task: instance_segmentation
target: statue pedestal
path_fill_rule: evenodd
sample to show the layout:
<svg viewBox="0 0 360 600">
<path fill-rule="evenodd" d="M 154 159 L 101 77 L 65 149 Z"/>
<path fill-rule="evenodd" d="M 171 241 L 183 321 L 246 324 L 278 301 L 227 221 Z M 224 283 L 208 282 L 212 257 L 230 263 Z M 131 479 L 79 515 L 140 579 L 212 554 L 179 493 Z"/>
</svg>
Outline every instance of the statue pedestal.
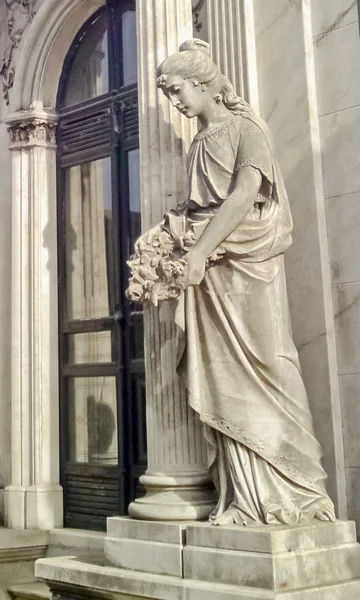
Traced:
<svg viewBox="0 0 360 600">
<path fill-rule="evenodd" d="M 204 581 L 218 583 L 220 578 L 223 583 L 238 586 L 239 592 L 244 586 L 254 588 L 254 597 L 290 600 L 301 599 L 353 599 L 360 593 L 360 578 L 354 588 L 351 581 L 360 577 L 360 545 L 356 543 L 355 523 L 349 522 L 325 523 L 313 522 L 309 524 L 295 527 L 281 526 L 251 528 L 227 527 L 188 527 L 186 533 L 186 546 L 183 553 L 184 578 L 188 580 Z"/>
<path fill-rule="evenodd" d="M 105 554 L 110 563 L 122 569 L 182 578 L 189 585 L 193 582 L 221 583 L 239 587 L 252 587 L 260 593 L 259 597 L 280 598 L 284 591 L 290 592 L 305 588 L 326 589 L 331 599 L 331 586 L 335 584 L 347 587 L 348 582 L 360 576 L 360 545 L 356 543 L 355 527 L 353 522 L 317 523 L 294 527 L 283 526 L 243 528 L 237 526 L 215 527 L 205 523 L 188 523 L 140 522 L 125 518 L 108 518 L 108 534 L 105 541 Z M 360 591 L 360 578 L 357 586 Z M 267 589 L 265 596 L 260 595 Z"/>
<path fill-rule="evenodd" d="M 287 600 L 298 598 L 298 593 L 304 594 L 301 598 L 321 598 L 317 595 L 323 589 L 327 599 L 355 598 L 351 591 L 356 588 L 356 593 L 360 595 L 360 545 L 356 543 L 355 525 L 351 522 L 322 523 L 315 521 L 309 524 L 294 527 L 284 526 L 268 526 L 249 528 L 236 526 L 214 527 L 205 522 L 188 524 L 151 522 L 140 523 L 131 519 L 114 517 L 108 520 L 108 535 L 105 542 L 105 554 L 110 563 L 123 569 L 181 578 L 190 587 L 200 582 L 207 584 L 210 590 L 212 585 L 220 583 L 236 587 L 243 594 L 247 588 L 253 588 L 252 598 L 283 598 Z M 339 596 L 337 589 L 346 590 L 346 596 Z M 359 578 L 354 589 L 352 580 Z"/>
<path fill-rule="evenodd" d="M 320 523 L 316 522 L 295 527 L 283 526 L 243 528 L 237 526 L 215 527 L 205 523 L 174 523 L 142 521 L 116 517 L 108 520 L 108 535 L 105 542 L 105 556 L 95 557 L 91 560 L 71 557 L 42 559 L 36 563 L 36 576 L 46 580 L 53 594 L 60 600 L 101 597 L 122 600 L 126 599 L 191 600 L 356 600 L 360 597 L 360 545 L 356 543 L 355 527 L 353 522 Z"/>
</svg>

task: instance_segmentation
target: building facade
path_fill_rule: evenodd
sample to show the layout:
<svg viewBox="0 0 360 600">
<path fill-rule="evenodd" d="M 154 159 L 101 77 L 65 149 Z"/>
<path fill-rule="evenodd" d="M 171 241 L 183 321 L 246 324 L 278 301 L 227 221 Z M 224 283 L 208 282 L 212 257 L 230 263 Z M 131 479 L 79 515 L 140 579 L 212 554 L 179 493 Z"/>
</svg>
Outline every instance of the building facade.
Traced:
<svg viewBox="0 0 360 600">
<path fill-rule="evenodd" d="M 271 126 L 294 217 L 294 241 L 286 256 L 287 281 L 293 331 L 310 400 L 316 434 L 323 447 L 329 490 L 340 517 L 354 519 L 360 528 L 360 448 L 357 437 L 360 424 L 360 270 L 357 253 L 360 248 L 360 170 L 359 166 L 360 88 L 359 18 L 356 0 L 181 0 L 8 0 L 0 5 L 0 70 L 3 98 L 0 102 L 1 211 L 0 234 L 0 318 L 2 333 L 0 340 L 0 461 L 1 515 L 4 525 L 4 557 L 11 546 L 11 531 L 39 530 L 45 532 L 58 527 L 103 530 L 107 515 L 126 514 L 128 503 L 145 493 L 142 514 L 166 514 L 170 487 L 179 489 L 176 518 L 181 518 L 190 498 L 197 516 L 207 484 L 206 459 L 198 424 L 187 407 L 185 394 L 174 374 L 172 310 L 146 311 L 126 301 L 126 261 L 139 231 L 154 224 L 184 196 L 185 153 L 195 126 L 170 108 L 156 88 L 155 67 L 183 41 L 193 35 L 210 41 L 214 59 L 239 91 Z M 28 542 L 27 547 L 46 547 L 46 537 Z M 6 585 L 19 582 L 8 577 Z M 148 464 L 147 475 L 138 483 Z"/>
</svg>

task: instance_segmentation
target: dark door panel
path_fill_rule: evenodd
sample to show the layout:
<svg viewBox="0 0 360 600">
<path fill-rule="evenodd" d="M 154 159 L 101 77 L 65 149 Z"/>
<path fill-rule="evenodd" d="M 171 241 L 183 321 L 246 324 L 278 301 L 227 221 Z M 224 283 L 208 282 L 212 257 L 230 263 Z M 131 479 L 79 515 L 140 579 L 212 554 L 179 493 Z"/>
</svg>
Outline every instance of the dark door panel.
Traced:
<svg viewBox="0 0 360 600">
<path fill-rule="evenodd" d="M 126 513 L 129 502 L 143 492 L 137 481 L 146 468 L 146 430 L 142 308 L 131 305 L 125 297 L 128 277 L 127 260 L 141 226 L 137 88 L 133 57 L 124 57 L 122 49 L 134 27 L 134 2 L 108 0 L 106 7 L 97 12 L 78 35 L 66 60 L 58 97 L 59 122 L 57 134 L 58 152 L 58 188 L 59 350 L 61 453 L 61 479 L 64 490 L 64 508 L 65 526 L 93 529 L 105 529 L 107 516 Z"/>
</svg>

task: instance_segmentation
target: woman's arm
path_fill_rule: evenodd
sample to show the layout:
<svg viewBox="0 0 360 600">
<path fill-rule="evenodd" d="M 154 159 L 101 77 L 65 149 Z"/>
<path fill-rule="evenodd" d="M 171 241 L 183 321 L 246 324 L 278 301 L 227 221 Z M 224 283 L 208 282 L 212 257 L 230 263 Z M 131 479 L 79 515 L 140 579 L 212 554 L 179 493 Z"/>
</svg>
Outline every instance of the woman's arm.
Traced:
<svg viewBox="0 0 360 600">
<path fill-rule="evenodd" d="M 235 180 L 234 189 L 218 210 L 201 236 L 194 247 L 188 253 L 184 258 L 188 264 L 188 285 L 196 285 L 200 283 L 204 276 L 206 259 L 236 228 L 250 211 L 261 185 L 262 177 L 260 172 L 254 167 L 249 166 L 239 169 Z"/>
</svg>

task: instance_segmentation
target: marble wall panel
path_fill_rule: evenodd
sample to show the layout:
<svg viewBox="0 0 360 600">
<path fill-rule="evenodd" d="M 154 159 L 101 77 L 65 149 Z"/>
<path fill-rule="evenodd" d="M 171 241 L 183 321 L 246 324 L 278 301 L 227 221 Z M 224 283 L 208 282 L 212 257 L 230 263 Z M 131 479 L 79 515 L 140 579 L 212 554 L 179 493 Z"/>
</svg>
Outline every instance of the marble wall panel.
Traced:
<svg viewBox="0 0 360 600">
<path fill-rule="evenodd" d="M 311 0 L 318 108 L 320 127 L 324 185 L 328 242 L 331 273 L 341 406 L 341 415 L 347 494 L 348 517 L 356 521 L 360 536 L 360 445 L 358 440 L 360 425 L 360 264 L 358 259 L 360 252 L 360 161 L 358 137 L 360 122 L 360 51 L 357 1 L 353 0 Z"/>
<path fill-rule="evenodd" d="M 322 145 L 325 197 L 328 198 L 356 192 L 360 191 L 360 161 L 359 142 L 360 120 L 360 106 L 332 114 L 324 116 L 320 118 L 320 125 Z"/>
<path fill-rule="evenodd" d="M 360 52 L 359 29 L 358 22 L 338 29 L 321 39 L 315 42 L 315 57 L 319 116 L 360 105 Z"/>
<path fill-rule="evenodd" d="M 327 224 L 332 283 L 348 283 L 360 280 L 360 192 L 327 199 L 326 204 Z"/>
<path fill-rule="evenodd" d="M 360 374 L 354 375 L 344 375 L 340 376 L 340 388 L 342 404 L 342 412 L 344 439 L 345 463 L 346 467 L 356 468 L 360 468 L 360 445 L 359 441 L 360 421 L 360 399 L 359 395 L 360 385 Z"/>
<path fill-rule="evenodd" d="M 10 483 L 11 458 L 10 453 L 10 342 L 11 332 L 10 328 L 11 286 L 11 155 L 8 149 L 9 140 L 5 125 L 0 124 L 0 154 L 1 158 L 0 181 L 0 285 L 1 292 L 0 297 L 0 414 L 0 478 L 6 486 Z"/>
<path fill-rule="evenodd" d="M 254 0 L 254 13 L 256 36 L 258 38 L 267 32 L 272 32 L 273 33 L 277 31 L 279 25 L 291 25 L 293 22 L 293 17 L 296 13 L 297 19 L 301 18 L 301 2 L 297 1 L 290 4 L 288 0 L 276 0 L 272 2 L 265 2 L 262 0 Z M 285 26 L 282 29 L 284 38 L 288 38 L 291 34 Z M 274 38 L 274 49 L 279 46 Z"/>
<path fill-rule="evenodd" d="M 338 284 L 333 286 L 333 295 L 335 319 L 337 349 L 338 355 L 338 367 L 340 375 L 349 374 L 360 374 L 360 368 L 360 282 Z"/>
<path fill-rule="evenodd" d="M 359 500 L 360 496 L 360 468 L 347 468 L 346 471 L 347 493 L 348 503 L 348 518 L 355 521 L 357 525 L 357 532 L 359 538 L 360 536 L 360 504 Z"/>
<path fill-rule="evenodd" d="M 260 107 L 261 115 L 269 124 L 273 134 L 278 157 L 285 181 L 294 219 L 293 245 L 286 253 L 287 278 L 294 337 L 297 345 L 302 345 L 324 332 L 324 327 L 319 240 L 315 194 L 314 169 L 310 131 L 308 98 L 306 93 L 307 77 L 304 56 L 304 44 L 300 2 L 290 3 L 286 0 L 278 0 L 273 3 L 265 3 L 261 0 L 254 0 Z"/>
<path fill-rule="evenodd" d="M 322 275 L 321 270 L 321 263 L 319 257 L 319 242 L 316 231 L 317 227 L 316 217 L 304 201 L 303 211 L 293 210 L 294 222 L 293 245 L 286 251 L 285 260 L 287 283 L 294 341 L 298 348 L 307 347 L 310 342 L 325 334 L 326 325 L 324 315 L 324 290 L 320 284 Z"/>
<path fill-rule="evenodd" d="M 334 446 L 342 446 L 342 433 L 334 421 L 336 415 L 333 416 L 329 410 L 328 401 L 332 394 L 330 376 L 329 370 L 334 368 L 324 360 L 319 360 L 319 357 L 325 356 L 327 352 L 327 341 L 325 335 L 320 335 L 315 339 L 311 340 L 305 345 L 299 349 L 299 354 L 302 371 L 308 395 L 311 412 L 313 417 L 315 434 L 321 445 L 323 450 L 323 467 L 328 475 L 327 490 L 330 496 L 336 504 L 342 510 L 346 509 L 342 503 L 342 495 L 338 491 L 341 479 L 340 476 L 336 482 L 337 468 L 335 454 L 333 450 Z M 337 373 L 333 370 L 332 374 L 337 379 Z"/>
<path fill-rule="evenodd" d="M 358 15 L 357 4 L 356 0 L 311 0 L 312 24 L 314 37 L 320 35 L 330 30 L 334 30 L 358 21 Z"/>
<path fill-rule="evenodd" d="M 308 3 L 304 1 L 273 0 L 269 2 L 254 0 L 254 9 L 260 108 L 261 115 L 268 121 L 274 136 L 275 145 L 288 192 L 294 221 L 293 245 L 286 253 L 286 271 L 294 339 L 299 350 L 300 358 L 313 415 L 316 434 L 324 450 L 324 464 L 329 476 L 329 491 L 340 509 L 342 515 L 346 516 L 345 480 L 344 476 L 341 419 L 332 303 L 328 255 L 320 139 L 318 128 L 314 61 L 312 61 L 313 42 Z"/>
</svg>

